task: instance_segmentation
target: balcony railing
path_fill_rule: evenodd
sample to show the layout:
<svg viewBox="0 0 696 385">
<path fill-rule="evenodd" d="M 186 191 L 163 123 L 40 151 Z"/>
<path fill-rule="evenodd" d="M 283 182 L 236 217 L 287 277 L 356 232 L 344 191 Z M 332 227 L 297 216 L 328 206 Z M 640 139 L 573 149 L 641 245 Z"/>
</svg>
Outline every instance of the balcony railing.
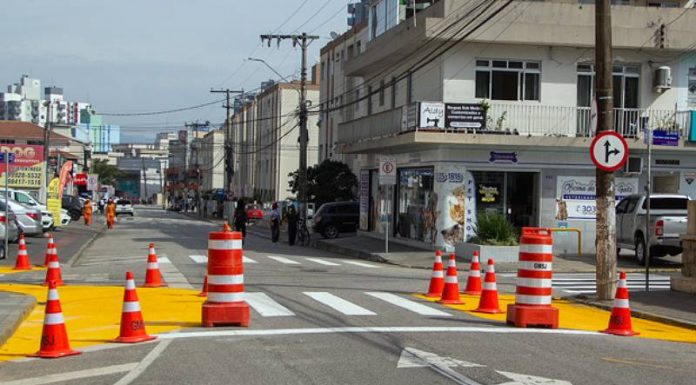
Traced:
<svg viewBox="0 0 696 385">
<path fill-rule="evenodd" d="M 462 129 L 458 130 L 446 129 L 441 132 L 474 133 L 481 135 L 490 134 L 567 137 L 592 137 L 591 128 L 590 107 L 528 105 L 499 103 L 492 102 L 487 112 L 486 130 Z M 633 138 L 642 136 L 640 125 L 641 117 L 649 117 L 648 124 L 651 129 L 659 129 L 671 132 L 678 132 L 682 138 L 688 136 L 691 123 L 691 110 L 628 109 L 616 108 L 614 112 L 614 130 L 626 137 Z M 339 144 L 348 144 L 368 140 L 388 137 L 411 131 L 427 131 L 432 132 L 433 128 L 422 128 L 408 129 L 404 127 L 402 108 L 397 108 L 339 124 L 338 139 Z"/>
</svg>

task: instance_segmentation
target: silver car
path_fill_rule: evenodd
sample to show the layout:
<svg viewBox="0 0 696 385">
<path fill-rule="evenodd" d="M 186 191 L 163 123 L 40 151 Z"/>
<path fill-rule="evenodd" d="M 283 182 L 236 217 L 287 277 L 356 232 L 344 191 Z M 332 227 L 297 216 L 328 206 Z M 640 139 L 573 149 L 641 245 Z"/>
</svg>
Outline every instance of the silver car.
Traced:
<svg viewBox="0 0 696 385">
<path fill-rule="evenodd" d="M 15 214 L 17 223 L 22 232 L 27 236 L 43 235 L 42 217 L 41 210 L 29 207 L 11 199 L 9 201 L 9 209 Z M 0 201 L 5 202 L 4 196 Z"/>
<path fill-rule="evenodd" d="M 5 216 L 5 205 L 3 201 L 0 201 L 0 241 L 4 246 L 5 232 L 6 231 L 5 227 L 9 221 L 8 233 L 8 237 L 11 242 L 15 242 L 18 238 L 19 230 L 17 226 L 15 214 L 11 210 L 9 213 L 9 220 Z"/>
</svg>

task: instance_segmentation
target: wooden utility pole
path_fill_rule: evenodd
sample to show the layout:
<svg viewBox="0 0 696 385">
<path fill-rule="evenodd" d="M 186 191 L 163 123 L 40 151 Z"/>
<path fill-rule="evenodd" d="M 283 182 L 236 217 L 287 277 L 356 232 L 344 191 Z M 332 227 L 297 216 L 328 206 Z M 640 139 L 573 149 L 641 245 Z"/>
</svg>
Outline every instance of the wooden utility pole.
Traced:
<svg viewBox="0 0 696 385">
<path fill-rule="evenodd" d="M 227 193 L 231 190 L 232 179 L 234 175 L 233 154 L 233 143 L 231 122 L 230 117 L 232 108 L 230 95 L 240 93 L 243 95 L 244 91 L 240 91 L 227 89 L 221 89 L 217 90 L 211 89 L 211 93 L 226 93 L 226 103 L 222 107 L 226 109 L 225 130 L 225 172 L 224 176 L 226 181 L 224 185 Z"/>
<path fill-rule="evenodd" d="M 597 168 L 596 176 L 596 294 L 598 299 L 603 300 L 614 299 L 617 276 L 617 260 L 615 214 L 614 174 Z M 612 79 L 613 67 L 610 0 L 596 0 L 595 5 L 595 25 L 596 33 L 595 56 L 596 79 L 595 92 L 598 109 L 597 135 L 603 131 L 612 130 L 614 126 L 613 115 L 613 88 Z"/>
</svg>

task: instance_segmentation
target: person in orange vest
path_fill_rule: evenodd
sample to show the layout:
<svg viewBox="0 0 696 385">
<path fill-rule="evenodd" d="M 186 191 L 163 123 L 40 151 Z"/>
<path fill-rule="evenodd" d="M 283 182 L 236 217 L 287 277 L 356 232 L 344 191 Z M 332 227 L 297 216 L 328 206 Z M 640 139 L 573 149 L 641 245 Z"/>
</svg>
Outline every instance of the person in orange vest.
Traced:
<svg viewBox="0 0 696 385">
<path fill-rule="evenodd" d="M 83 212 L 84 222 L 87 227 L 91 224 L 92 208 L 91 201 L 87 198 L 84 203 Z"/>
<path fill-rule="evenodd" d="M 114 200 L 110 198 L 106 206 L 106 220 L 108 229 L 113 229 L 113 227 L 115 220 L 115 205 Z"/>
</svg>

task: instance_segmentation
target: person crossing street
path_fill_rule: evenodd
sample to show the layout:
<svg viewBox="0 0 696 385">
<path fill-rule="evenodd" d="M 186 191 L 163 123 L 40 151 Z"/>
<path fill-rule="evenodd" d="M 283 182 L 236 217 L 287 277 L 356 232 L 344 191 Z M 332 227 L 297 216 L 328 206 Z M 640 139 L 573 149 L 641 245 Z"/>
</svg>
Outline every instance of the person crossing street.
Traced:
<svg viewBox="0 0 696 385">
<path fill-rule="evenodd" d="M 114 200 L 110 198 L 107 203 L 106 208 L 106 220 L 108 229 L 113 229 L 113 227 L 115 220 L 115 205 Z"/>
<path fill-rule="evenodd" d="M 84 203 L 83 211 L 84 223 L 86 226 L 90 226 L 91 222 L 92 212 L 92 205 L 90 199 L 86 199 Z"/>
</svg>

